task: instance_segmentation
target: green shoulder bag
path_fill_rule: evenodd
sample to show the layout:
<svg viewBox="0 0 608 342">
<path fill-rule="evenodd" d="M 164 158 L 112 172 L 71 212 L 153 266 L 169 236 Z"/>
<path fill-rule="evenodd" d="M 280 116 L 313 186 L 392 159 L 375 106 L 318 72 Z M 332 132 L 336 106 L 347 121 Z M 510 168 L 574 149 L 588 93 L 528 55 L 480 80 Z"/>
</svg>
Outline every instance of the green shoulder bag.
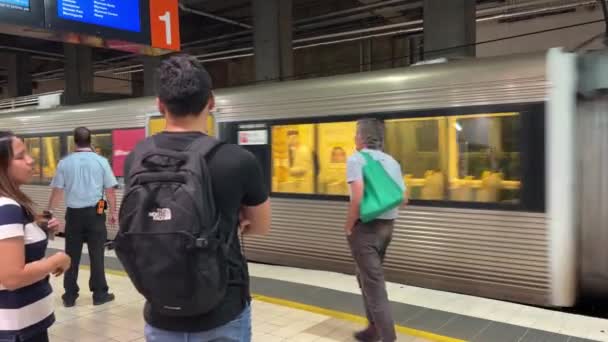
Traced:
<svg viewBox="0 0 608 342">
<path fill-rule="evenodd" d="M 364 194 L 360 206 L 360 220 L 365 223 L 370 222 L 386 212 L 399 206 L 403 201 L 403 192 L 400 187 L 386 171 L 380 162 L 371 157 L 367 152 L 360 152 L 366 162 L 363 168 Z"/>
</svg>

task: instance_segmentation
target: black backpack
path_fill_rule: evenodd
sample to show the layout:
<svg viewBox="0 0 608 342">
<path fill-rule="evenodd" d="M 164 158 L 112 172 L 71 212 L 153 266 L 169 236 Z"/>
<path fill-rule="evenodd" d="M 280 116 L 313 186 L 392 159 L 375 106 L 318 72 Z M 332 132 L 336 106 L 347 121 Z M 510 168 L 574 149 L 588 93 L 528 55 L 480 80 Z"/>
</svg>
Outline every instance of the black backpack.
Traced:
<svg viewBox="0 0 608 342">
<path fill-rule="evenodd" d="M 154 311 L 169 316 L 193 316 L 206 313 L 217 306 L 225 295 L 228 282 L 228 254 L 236 229 L 231 229 L 227 239 L 222 237 L 221 216 L 215 206 L 210 176 L 205 157 L 220 144 L 218 140 L 205 136 L 197 139 L 183 152 L 157 148 L 153 138 L 146 139 L 135 150 L 128 176 L 127 189 L 121 205 L 119 217 L 120 226 L 114 245 L 118 257 L 135 287 L 146 299 Z"/>
</svg>

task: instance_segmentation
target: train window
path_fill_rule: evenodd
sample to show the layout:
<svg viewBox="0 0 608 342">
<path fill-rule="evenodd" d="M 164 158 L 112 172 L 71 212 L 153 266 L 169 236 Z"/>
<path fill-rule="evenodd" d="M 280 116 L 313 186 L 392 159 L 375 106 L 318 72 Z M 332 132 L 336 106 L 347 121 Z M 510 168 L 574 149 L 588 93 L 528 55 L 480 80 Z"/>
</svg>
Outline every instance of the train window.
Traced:
<svg viewBox="0 0 608 342">
<path fill-rule="evenodd" d="M 520 154 L 521 117 L 519 113 L 494 113 L 486 114 L 395 119 L 385 120 L 385 151 L 396 159 L 401 165 L 405 182 L 411 199 L 420 200 L 499 203 L 518 203 L 520 198 L 521 177 Z M 281 125 L 272 127 L 272 192 L 280 193 L 334 195 L 348 195 L 349 191 L 346 181 L 346 159 L 355 152 L 356 121 L 332 123 Z"/>
<path fill-rule="evenodd" d="M 435 118 L 385 120 L 385 151 L 392 156 L 400 163 L 404 176 L 404 180 L 409 190 L 410 199 L 435 200 L 443 200 L 445 195 L 445 188 L 444 183 L 446 172 L 446 160 L 445 117 L 433 117 Z"/>
<path fill-rule="evenodd" d="M 316 132 L 314 124 L 301 124 L 299 125 L 292 125 L 276 126 L 272 127 L 272 192 L 311 194 L 315 193 L 315 176 L 314 147 Z"/>
<path fill-rule="evenodd" d="M 91 134 L 91 143 L 93 148 L 96 153 L 106 158 L 111 164 L 112 156 L 112 138 L 111 133 L 105 133 L 101 134 Z M 68 150 L 70 153 L 75 151 L 76 149 L 73 136 L 68 136 L 67 142 L 68 146 Z"/>
<path fill-rule="evenodd" d="M 59 161 L 61 157 L 61 144 L 59 136 L 49 136 L 41 138 L 42 144 L 42 156 L 41 160 L 42 174 L 42 181 L 46 183 L 51 181 L 55 174 L 57 167 Z"/>
<path fill-rule="evenodd" d="M 111 163 L 112 159 L 112 137 L 110 132 L 106 134 L 94 134 L 92 137 L 92 144 L 95 152 L 104 157 Z"/>
<path fill-rule="evenodd" d="M 499 113 L 448 117 L 449 129 L 449 199 L 456 201 L 483 202 L 518 202 L 521 176 L 520 171 L 520 145 L 519 141 L 521 125 L 519 113 Z"/>
<path fill-rule="evenodd" d="M 29 155 L 33 158 L 34 162 L 33 169 L 33 174 L 32 183 L 41 183 L 41 143 L 39 137 L 33 137 L 31 138 L 23 138 L 26 145 Z"/>
<path fill-rule="evenodd" d="M 318 172 L 316 193 L 320 194 L 331 195 L 348 195 L 349 191 L 346 179 L 346 166 L 347 158 L 355 152 L 355 143 L 354 139 L 356 132 L 356 122 L 343 122 L 339 123 L 325 123 L 317 125 L 317 144 Z"/>
</svg>

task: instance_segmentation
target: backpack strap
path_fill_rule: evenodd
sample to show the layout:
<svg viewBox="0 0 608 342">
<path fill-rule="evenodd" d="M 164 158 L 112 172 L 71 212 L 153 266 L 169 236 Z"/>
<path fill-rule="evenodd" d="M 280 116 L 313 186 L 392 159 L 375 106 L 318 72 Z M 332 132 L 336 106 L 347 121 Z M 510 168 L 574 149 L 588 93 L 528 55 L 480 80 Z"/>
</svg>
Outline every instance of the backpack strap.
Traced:
<svg viewBox="0 0 608 342">
<path fill-rule="evenodd" d="M 224 144 L 224 143 L 217 139 L 206 135 L 205 135 L 193 140 L 190 144 L 186 149 L 186 151 L 196 151 L 200 156 L 206 157 L 209 155 L 219 147 Z"/>
<path fill-rule="evenodd" d="M 221 228 L 220 224 L 222 221 L 221 211 L 217 208 L 213 194 L 213 184 L 208 166 L 208 156 L 224 143 L 215 138 L 204 135 L 193 140 L 187 147 L 184 152 L 192 157 L 199 158 L 200 162 L 201 171 L 209 176 L 204 181 L 203 187 L 208 190 L 203 193 L 210 197 L 202 200 L 210 205 L 210 208 L 215 216 L 213 219 L 215 221 L 203 223 L 214 226 L 212 230 L 221 234 Z M 220 239 L 215 241 L 220 245 L 224 246 L 224 242 L 221 238 L 222 235 L 220 234 Z M 200 230 L 197 226 L 194 232 L 197 237 L 200 233 Z"/>
<path fill-rule="evenodd" d="M 212 156 L 225 143 L 215 138 L 205 135 L 193 141 L 187 148 L 188 151 L 195 151 L 207 162 L 209 156 Z M 223 248 L 225 255 L 228 255 L 230 247 L 238 230 L 236 227 L 230 230 L 225 239 L 220 239 L 220 248 Z M 219 225 L 223 219 L 221 211 L 216 208 L 215 209 L 218 216 L 217 220 L 214 224 L 220 228 Z M 209 186 L 212 190 L 212 181 L 210 176 L 209 179 Z M 207 167 L 206 165 L 202 167 Z"/>
</svg>

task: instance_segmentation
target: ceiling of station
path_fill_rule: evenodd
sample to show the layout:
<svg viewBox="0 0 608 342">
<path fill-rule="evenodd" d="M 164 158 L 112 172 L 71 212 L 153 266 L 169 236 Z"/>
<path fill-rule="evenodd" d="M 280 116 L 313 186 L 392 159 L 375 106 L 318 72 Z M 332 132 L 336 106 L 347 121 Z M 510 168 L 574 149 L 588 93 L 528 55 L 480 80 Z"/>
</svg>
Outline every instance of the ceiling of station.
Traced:
<svg viewBox="0 0 608 342">
<path fill-rule="evenodd" d="M 293 0 L 293 14 L 294 40 L 304 42 L 322 41 L 328 37 L 347 37 L 358 30 L 368 28 L 382 32 L 384 27 L 389 27 L 422 19 L 423 0 Z M 202 56 L 217 56 L 225 52 L 251 51 L 253 35 L 252 0 L 180 0 L 180 18 L 182 49 L 186 52 Z M 1 53 L 24 52 L 29 53 L 33 56 L 32 69 L 34 80 L 52 77 L 60 78 L 64 66 L 63 45 L 59 43 L 4 35 L 0 35 L 0 84 L 4 81 L 6 64 Z M 485 11 L 489 14 L 507 12 L 511 9 L 527 9 L 563 3 L 572 3 L 580 0 L 477 0 L 477 12 Z M 97 70 L 104 70 L 130 66 L 137 62 L 136 56 L 124 52 L 96 49 L 94 55 Z"/>
</svg>

